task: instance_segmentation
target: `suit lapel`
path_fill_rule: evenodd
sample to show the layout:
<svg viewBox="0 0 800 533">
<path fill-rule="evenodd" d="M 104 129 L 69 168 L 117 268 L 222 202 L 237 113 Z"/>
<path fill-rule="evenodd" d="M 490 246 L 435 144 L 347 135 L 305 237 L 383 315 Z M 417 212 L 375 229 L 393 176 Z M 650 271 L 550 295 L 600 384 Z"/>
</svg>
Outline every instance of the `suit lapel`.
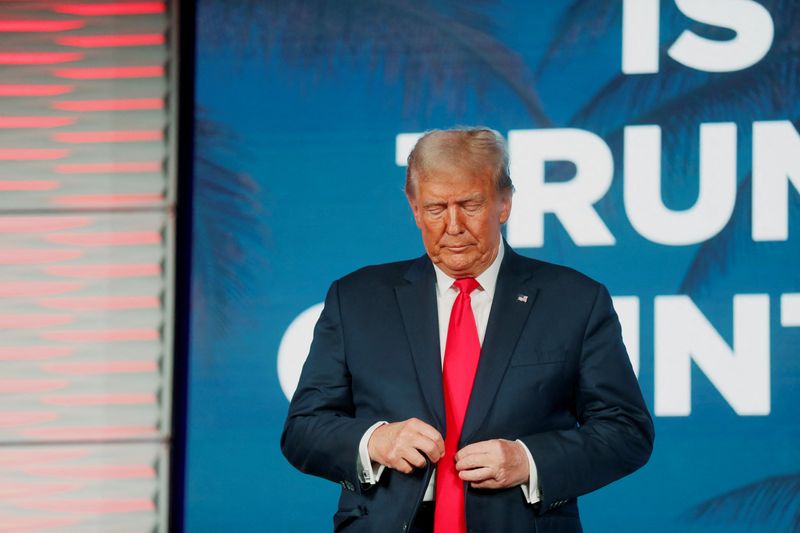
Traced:
<svg viewBox="0 0 800 533">
<path fill-rule="evenodd" d="M 445 413 L 443 391 L 437 305 L 435 283 L 435 274 L 431 263 L 427 256 L 423 256 L 412 264 L 405 276 L 404 281 L 395 288 L 396 295 L 422 393 L 428 405 L 437 428 L 444 436 L 445 430 Z"/>
<path fill-rule="evenodd" d="M 489 410 L 505 373 L 512 354 L 535 301 L 538 290 L 529 283 L 531 272 L 520 268 L 521 260 L 506 244 L 505 255 L 499 273 L 478 367 L 462 431 L 461 440 L 462 445 L 469 440 L 474 432 L 478 430 Z"/>
</svg>

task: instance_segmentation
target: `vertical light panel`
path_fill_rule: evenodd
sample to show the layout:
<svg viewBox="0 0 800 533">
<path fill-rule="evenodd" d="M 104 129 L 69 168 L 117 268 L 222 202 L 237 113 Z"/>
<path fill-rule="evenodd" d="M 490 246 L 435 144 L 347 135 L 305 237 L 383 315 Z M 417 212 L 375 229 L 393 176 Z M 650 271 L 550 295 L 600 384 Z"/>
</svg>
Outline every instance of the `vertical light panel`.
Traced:
<svg viewBox="0 0 800 533">
<path fill-rule="evenodd" d="M 170 23 L 168 2 L 74 2 L 10 0 L 0 3 L 0 524 L 12 531 L 166 531 L 172 366 L 172 282 L 174 245 L 173 134 L 170 65 L 174 48 L 167 38 Z"/>
</svg>

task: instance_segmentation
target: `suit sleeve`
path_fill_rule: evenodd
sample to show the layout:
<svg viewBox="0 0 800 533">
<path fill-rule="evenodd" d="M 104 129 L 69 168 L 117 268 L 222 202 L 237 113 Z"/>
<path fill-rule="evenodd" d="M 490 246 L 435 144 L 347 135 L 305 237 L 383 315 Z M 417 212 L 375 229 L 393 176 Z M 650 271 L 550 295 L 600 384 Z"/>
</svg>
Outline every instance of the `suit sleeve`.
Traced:
<svg viewBox="0 0 800 533">
<path fill-rule="evenodd" d="M 580 355 L 576 402 L 577 427 L 573 429 L 545 432 L 521 438 L 531 452 L 537 465 L 541 502 L 540 512 L 545 512 L 570 499 L 597 489 L 636 470 L 647 462 L 652 450 L 654 435 L 653 423 L 645 404 L 621 337 L 621 328 L 610 297 L 605 287 L 599 286 L 585 328 Z"/>
<path fill-rule="evenodd" d="M 351 387 L 351 378 L 345 355 L 340 306 L 338 294 L 338 283 L 334 282 L 328 292 L 322 313 L 315 327 L 311 348 L 303 369 L 297 389 L 292 399 L 281 439 L 282 452 L 291 464 L 303 472 L 333 481 L 352 491 L 360 492 L 362 488 L 357 467 L 359 440 L 375 421 L 355 418 Z"/>
</svg>

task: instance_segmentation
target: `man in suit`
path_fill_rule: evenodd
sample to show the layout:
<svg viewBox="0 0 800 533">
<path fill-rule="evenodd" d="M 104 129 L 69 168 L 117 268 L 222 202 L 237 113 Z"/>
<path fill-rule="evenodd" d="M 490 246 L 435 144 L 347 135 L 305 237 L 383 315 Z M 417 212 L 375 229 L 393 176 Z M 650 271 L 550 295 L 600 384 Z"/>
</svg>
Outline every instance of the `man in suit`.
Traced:
<svg viewBox="0 0 800 533">
<path fill-rule="evenodd" d="M 603 486 L 641 467 L 649 458 L 655 433 L 623 344 L 619 323 L 606 287 L 573 270 L 517 255 L 502 239 L 500 229 L 509 217 L 513 192 L 504 140 L 497 132 L 481 127 L 430 132 L 421 138 L 409 157 L 405 190 L 427 254 L 419 259 L 364 268 L 332 283 L 315 330 L 311 349 L 290 407 L 281 442 L 285 457 L 301 471 L 340 483 L 342 491 L 333 529 L 345 531 L 528 532 L 581 531 L 576 497 Z"/>
</svg>

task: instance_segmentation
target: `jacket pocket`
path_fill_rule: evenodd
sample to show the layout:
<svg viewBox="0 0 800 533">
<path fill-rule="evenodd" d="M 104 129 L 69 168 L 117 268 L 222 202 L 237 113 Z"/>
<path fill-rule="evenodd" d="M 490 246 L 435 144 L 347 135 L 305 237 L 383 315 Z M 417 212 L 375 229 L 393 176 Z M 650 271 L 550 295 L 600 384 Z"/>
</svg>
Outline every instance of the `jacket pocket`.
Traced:
<svg viewBox="0 0 800 533">
<path fill-rule="evenodd" d="M 362 517 L 367 515 L 367 509 L 363 506 L 359 505 L 358 507 L 351 509 L 338 510 L 333 516 L 333 520 L 334 532 L 339 532 L 352 523 Z"/>
</svg>

